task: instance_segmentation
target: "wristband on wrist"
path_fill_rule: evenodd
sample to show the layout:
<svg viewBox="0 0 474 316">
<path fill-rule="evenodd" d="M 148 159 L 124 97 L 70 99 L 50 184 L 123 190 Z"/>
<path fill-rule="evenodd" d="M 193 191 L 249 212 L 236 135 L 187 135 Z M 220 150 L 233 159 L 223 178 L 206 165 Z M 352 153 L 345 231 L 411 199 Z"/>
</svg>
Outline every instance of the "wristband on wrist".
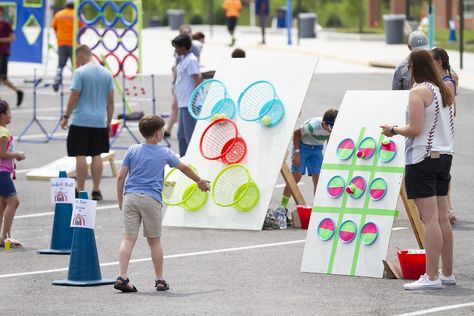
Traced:
<svg viewBox="0 0 474 316">
<path fill-rule="evenodd" d="M 63 115 L 63 118 L 67 120 L 68 118 L 69 120 L 69 116 L 67 115 Z"/>
<path fill-rule="evenodd" d="M 300 153 L 300 149 L 296 149 L 295 148 L 294 153 Z"/>
<path fill-rule="evenodd" d="M 399 126 L 395 125 L 393 127 L 392 125 L 391 131 L 392 135 L 398 135 L 394 129 L 394 128 Z"/>
</svg>

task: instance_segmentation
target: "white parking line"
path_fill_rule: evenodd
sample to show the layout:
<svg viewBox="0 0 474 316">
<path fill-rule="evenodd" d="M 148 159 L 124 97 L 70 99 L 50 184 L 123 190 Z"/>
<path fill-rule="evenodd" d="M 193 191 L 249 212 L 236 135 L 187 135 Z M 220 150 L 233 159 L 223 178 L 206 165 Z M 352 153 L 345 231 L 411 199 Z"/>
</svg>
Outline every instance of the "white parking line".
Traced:
<svg viewBox="0 0 474 316">
<path fill-rule="evenodd" d="M 185 257 L 213 254 L 227 252 L 231 252 L 254 249 L 282 246 L 296 244 L 305 242 L 305 240 L 296 240 L 290 241 L 264 244 L 247 246 L 221 249 L 211 250 L 198 252 L 194 252 L 171 255 L 164 256 L 164 259 L 182 258 Z M 24 272 L 0 275 L 0 279 L 5 278 L 15 277 L 31 275 L 36 275 L 67 271 L 69 268 L 59 268 L 57 269 L 44 270 Z M 146 258 L 136 259 L 130 260 L 130 263 L 135 263 L 151 261 L 150 257 Z M 101 267 L 114 266 L 118 265 L 118 261 L 113 261 L 115 262 L 111 262 L 100 264 Z"/>
<path fill-rule="evenodd" d="M 287 185 L 285 184 L 278 184 L 274 187 L 277 188 L 283 188 Z M 304 182 L 300 182 L 296 185 L 300 186 L 305 184 Z"/>
<path fill-rule="evenodd" d="M 398 316 L 407 316 L 424 315 L 448 310 L 457 309 L 461 308 L 466 307 L 474 306 L 474 302 L 471 302 L 467 303 L 451 305 L 448 305 L 434 308 L 416 311 L 397 315 Z"/>
<path fill-rule="evenodd" d="M 57 106 L 55 107 L 45 107 L 37 108 L 37 113 L 48 112 L 54 111 L 58 111 L 59 113 L 59 107 Z M 18 114 L 20 114 L 33 113 L 33 109 L 15 109 L 17 110 L 13 110 L 12 113 L 13 115 Z"/>
<path fill-rule="evenodd" d="M 54 215 L 54 212 L 44 212 L 42 213 L 38 213 L 23 215 L 19 215 L 14 217 L 14 219 L 20 219 L 31 218 L 47 216 Z M 112 205 L 100 206 L 95 209 L 99 210 L 106 209 L 111 209 L 118 208 L 118 204 L 116 204 Z"/>
<path fill-rule="evenodd" d="M 408 227 L 395 227 L 391 230 L 393 231 L 406 230 L 408 230 Z"/>
</svg>

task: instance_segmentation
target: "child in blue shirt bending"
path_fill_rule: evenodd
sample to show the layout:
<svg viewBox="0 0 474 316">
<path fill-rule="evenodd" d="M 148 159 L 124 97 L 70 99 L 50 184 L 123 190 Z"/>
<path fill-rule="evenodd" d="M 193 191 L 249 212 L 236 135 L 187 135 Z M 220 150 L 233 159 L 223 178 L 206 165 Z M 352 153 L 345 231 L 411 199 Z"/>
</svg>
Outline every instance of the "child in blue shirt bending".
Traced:
<svg viewBox="0 0 474 316">
<path fill-rule="evenodd" d="M 209 191 L 209 182 L 201 178 L 188 166 L 179 160 L 177 156 L 168 148 L 156 145 L 164 138 L 164 128 L 165 123 L 161 117 L 154 115 L 145 115 L 139 122 L 139 131 L 145 139 L 145 143 L 130 146 L 123 160 L 122 166 L 117 179 L 117 187 L 118 203 L 123 215 L 123 239 L 119 251 L 119 275 L 115 284 L 114 288 L 123 292 L 136 292 L 137 288 L 130 283 L 127 272 L 131 254 L 137 238 L 141 222 L 143 221 L 143 233 L 148 242 L 155 271 L 155 286 L 157 291 L 166 291 L 170 287 L 163 278 L 163 252 L 160 239 L 162 218 L 162 193 L 164 178 L 164 169 L 166 165 L 178 169 L 191 179 L 197 183 L 200 190 Z M 126 183 L 124 182 L 128 174 Z"/>
</svg>

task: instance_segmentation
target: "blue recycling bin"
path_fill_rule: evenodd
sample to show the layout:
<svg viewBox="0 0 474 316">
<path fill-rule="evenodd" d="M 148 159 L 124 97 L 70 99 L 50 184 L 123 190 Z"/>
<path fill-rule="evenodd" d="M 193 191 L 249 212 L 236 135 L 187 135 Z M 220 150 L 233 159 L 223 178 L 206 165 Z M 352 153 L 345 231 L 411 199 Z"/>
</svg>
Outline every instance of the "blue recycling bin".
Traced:
<svg viewBox="0 0 474 316">
<path fill-rule="evenodd" d="M 280 6 L 282 7 L 277 8 L 277 28 L 287 28 L 286 17 L 287 10 L 285 6 Z"/>
</svg>

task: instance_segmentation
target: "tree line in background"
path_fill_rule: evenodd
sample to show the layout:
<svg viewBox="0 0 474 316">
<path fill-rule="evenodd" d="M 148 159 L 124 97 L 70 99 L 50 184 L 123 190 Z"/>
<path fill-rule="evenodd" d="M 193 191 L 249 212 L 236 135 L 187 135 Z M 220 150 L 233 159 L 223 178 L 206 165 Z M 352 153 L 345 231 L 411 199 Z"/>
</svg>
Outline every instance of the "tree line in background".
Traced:
<svg viewBox="0 0 474 316">
<path fill-rule="evenodd" d="M 194 24 L 206 24 L 210 23 L 210 13 L 212 13 L 212 24 L 225 24 L 225 16 L 222 7 L 224 0 L 142 0 L 144 18 L 143 16 L 144 27 L 148 26 L 149 22 L 152 18 L 159 21 L 159 25 L 168 25 L 167 9 L 181 9 L 185 11 L 185 23 Z M 300 0 L 300 12 L 313 12 L 317 14 L 318 18 L 318 23 L 324 27 L 354 27 L 359 25 L 361 20 L 365 22 L 368 0 Z M 242 13 L 238 24 L 245 25 L 249 25 L 249 2 L 252 0 L 241 0 L 243 5 Z M 276 17 L 278 8 L 282 7 L 286 7 L 286 0 L 270 0 L 271 16 Z M 53 5 L 56 9 L 61 8 L 66 0 L 54 0 Z M 295 18 L 297 13 L 298 0 L 293 0 L 293 10 Z M 389 0 L 383 0 L 388 4 L 383 6 L 388 8 Z M 123 1 L 113 1 L 119 3 Z M 96 1 L 102 3 L 105 1 Z"/>
<path fill-rule="evenodd" d="M 225 24 L 225 16 L 222 7 L 224 0 L 147 0 L 143 2 L 144 14 L 144 23 L 146 24 L 152 16 L 156 16 L 160 18 L 161 25 L 166 25 L 168 18 L 166 12 L 169 9 L 181 9 L 185 10 L 185 22 L 191 24 L 208 24 L 210 12 L 212 12 L 212 24 Z M 359 17 L 365 19 L 367 0 L 300 0 L 300 12 L 313 12 L 317 14 L 319 23 L 324 27 L 353 27 L 359 25 Z M 239 24 L 244 25 L 249 25 L 249 0 L 242 0 L 243 8 L 241 16 L 239 19 Z M 286 0 L 270 0 L 271 16 L 276 16 L 278 8 L 282 7 L 286 7 Z M 293 0 L 293 10 L 295 18 L 297 13 L 298 0 Z M 212 3 L 213 8 L 209 9 Z"/>
</svg>

